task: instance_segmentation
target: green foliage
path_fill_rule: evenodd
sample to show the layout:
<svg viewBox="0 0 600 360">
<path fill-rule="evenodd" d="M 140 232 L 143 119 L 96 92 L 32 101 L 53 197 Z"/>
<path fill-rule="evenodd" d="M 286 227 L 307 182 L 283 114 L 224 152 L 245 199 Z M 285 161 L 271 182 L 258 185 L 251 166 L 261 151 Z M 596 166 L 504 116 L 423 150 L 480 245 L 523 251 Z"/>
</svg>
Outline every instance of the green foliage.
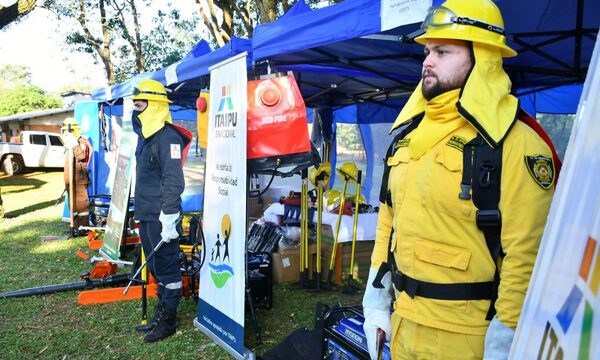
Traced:
<svg viewBox="0 0 600 360">
<path fill-rule="evenodd" d="M 561 160 L 564 160 L 564 157 L 575 118 L 575 114 L 545 114 L 541 113 L 537 115 L 537 119 L 550 137 L 554 145 Z"/>
<path fill-rule="evenodd" d="M 123 81 L 140 72 L 157 70 L 175 62 L 184 56 L 200 38 L 197 30 L 198 16 L 183 20 L 181 13 L 175 9 L 170 9 L 171 3 L 165 1 L 161 8 L 170 10 L 157 10 L 150 0 L 117 0 L 83 1 L 81 8 L 78 0 L 44 0 L 42 6 L 56 13 L 62 22 L 75 24 L 65 36 L 65 46 L 70 51 L 90 54 L 108 70 L 106 75 L 109 83 Z M 102 22 L 101 7 L 105 12 L 104 27 Z M 139 41 L 135 40 L 139 34 Z M 139 24 L 139 29 L 134 25 Z"/>
<path fill-rule="evenodd" d="M 22 65 L 6 64 L 0 68 L 0 95 L 3 95 L 4 92 L 14 88 L 18 86 L 31 86 L 31 72 L 28 66 Z"/>
<path fill-rule="evenodd" d="M 37 110 L 59 108 L 62 106 L 62 101 L 54 96 L 45 94 L 41 88 L 34 86 L 19 86 L 12 90 L 6 91 L 0 99 L 0 116 L 6 116 Z"/>
<path fill-rule="evenodd" d="M 336 125 L 336 136 L 337 146 L 341 148 L 340 150 L 359 151 L 365 150 L 359 128 L 356 124 L 347 124 L 341 123 Z"/>
<path fill-rule="evenodd" d="M 182 19 L 179 10 L 172 10 L 167 13 L 159 11 L 157 16 L 153 20 L 153 28 L 148 35 L 142 36 L 142 50 L 144 54 L 145 65 L 147 71 L 154 71 L 166 67 L 183 58 L 193 47 L 200 39 L 195 33 L 195 29 L 197 24 L 197 20 L 193 21 Z"/>
</svg>

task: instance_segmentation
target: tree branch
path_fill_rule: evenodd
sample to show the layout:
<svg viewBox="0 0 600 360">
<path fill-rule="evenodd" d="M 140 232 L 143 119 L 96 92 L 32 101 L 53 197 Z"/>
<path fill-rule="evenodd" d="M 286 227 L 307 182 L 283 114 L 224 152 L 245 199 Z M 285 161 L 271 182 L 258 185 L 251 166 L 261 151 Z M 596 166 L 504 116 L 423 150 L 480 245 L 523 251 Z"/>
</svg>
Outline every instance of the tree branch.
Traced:
<svg viewBox="0 0 600 360">
<path fill-rule="evenodd" d="M 209 30 L 219 46 L 220 47 L 225 46 L 225 41 L 220 31 L 216 17 L 213 4 L 211 0 L 195 0 L 198 5 L 200 12 L 200 16 L 202 20 Z M 210 9 L 211 16 L 209 17 L 206 13 L 204 4 L 206 4 L 206 8 Z"/>
</svg>

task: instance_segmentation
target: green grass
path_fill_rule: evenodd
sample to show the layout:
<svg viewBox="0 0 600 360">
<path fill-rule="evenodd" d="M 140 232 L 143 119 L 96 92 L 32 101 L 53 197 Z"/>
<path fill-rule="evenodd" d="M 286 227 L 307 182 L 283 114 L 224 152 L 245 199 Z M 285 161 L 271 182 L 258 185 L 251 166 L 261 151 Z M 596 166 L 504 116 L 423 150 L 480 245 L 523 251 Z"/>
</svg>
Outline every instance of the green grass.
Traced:
<svg viewBox="0 0 600 360">
<path fill-rule="evenodd" d="M 144 344 L 142 336 L 132 330 L 140 322 L 141 312 L 140 301 L 119 302 L 102 305 L 80 306 L 77 301 L 78 291 L 72 291 L 47 295 L 7 299 L 0 299 L 0 359 L 216 359 L 230 359 L 229 355 L 194 327 L 193 321 L 197 314 L 197 304 L 189 298 L 182 299 L 178 313 L 178 329 L 176 335 L 154 344 Z M 67 235 L 68 225 L 61 221 L 63 204 L 54 205 L 64 186 L 62 171 L 26 173 L 20 176 L 8 177 L 0 174 L 0 184 L 6 217 L 0 221 L 0 293 L 32 287 L 80 281 L 79 274 L 91 270 L 91 265 L 74 254 L 79 249 L 91 255 L 98 255 L 87 248 L 87 240 L 82 238 L 45 242 L 40 242 L 40 235 Z M 293 290 L 293 286 L 274 284 L 274 305 L 272 309 L 257 309 L 258 322 L 262 330 L 263 345 L 257 345 L 254 331 L 247 312 L 245 344 L 258 355 L 273 347 L 294 330 L 300 327 L 313 328 L 315 306 L 316 302 L 352 304 L 360 303 L 361 294 L 350 296 L 334 291 L 316 293 Z"/>
</svg>

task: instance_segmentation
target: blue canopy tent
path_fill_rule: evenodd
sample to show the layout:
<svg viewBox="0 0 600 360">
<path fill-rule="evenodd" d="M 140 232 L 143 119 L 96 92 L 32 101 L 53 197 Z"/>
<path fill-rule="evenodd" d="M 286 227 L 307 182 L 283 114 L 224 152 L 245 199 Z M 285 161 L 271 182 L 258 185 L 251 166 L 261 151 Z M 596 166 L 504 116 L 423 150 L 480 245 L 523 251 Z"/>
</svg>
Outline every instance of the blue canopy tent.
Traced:
<svg viewBox="0 0 600 360">
<path fill-rule="evenodd" d="M 233 36 L 231 41 L 224 46 L 212 52 L 205 41 L 201 40 L 188 55 L 181 60 L 165 68 L 152 72 L 139 74 L 124 82 L 105 88 L 92 91 L 92 99 L 102 102 L 113 103 L 119 103 L 124 97 L 131 96 L 133 92 L 133 87 L 143 79 L 152 79 L 160 82 L 170 89 L 169 97 L 178 105 L 195 109 L 195 101 L 200 91 L 208 87 L 208 81 L 209 67 L 232 56 L 246 51 L 252 53 L 251 41 Z"/>
<path fill-rule="evenodd" d="M 253 57 L 256 69 L 268 67 L 274 71 L 293 70 L 308 105 L 334 110 L 351 103 L 359 104 L 359 108 L 369 103 L 400 109 L 406 96 L 411 93 L 420 78 L 423 48 L 411 40 L 420 32 L 418 23 L 401 26 L 381 32 L 381 2 L 365 0 L 347 0 L 325 8 L 311 11 L 306 5 L 298 5 L 293 14 L 271 23 L 258 26 L 253 33 Z M 523 104 L 528 111 L 535 114 L 542 103 L 539 99 L 553 95 L 555 87 L 583 82 L 585 77 L 600 23 L 600 3 L 592 0 L 536 0 L 525 2 L 514 0 L 498 0 L 497 3 L 503 13 L 507 30 L 512 38 L 508 43 L 521 54 L 515 58 L 507 59 L 505 66 L 513 82 L 513 90 L 522 95 Z M 392 122 L 394 117 L 381 117 L 377 112 L 355 111 L 357 124 L 376 121 Z M 560 106 L 545 108 L 543 112 L 565 111 L 576 112 L 577 100 L 571 102 L 568 110 L 561 97 Z M 555 90 L 568 93 L 570 99 L 579 99 L 578 87 Z M 377 153 L 368 148 L 371 135 L 363 133 L 367 154 Z M 341 73 L 342 69 L 360 71 L 360 78 Z M 316 69 L 323 73 L 330 69 L 337 69 L 323 77 Z M 335 124 L 325 123 L 322 127 L 327 130 Z M 335 115 L 321 118 L 339 119 Z M 444 1 L 434 0 L 436 6 Z M 358 80 L 361 86 L 355 86 Z"/>
<path fill-rule="evenodd" d="M 390 87 L 378 89 L 389 96 L 404 85 L 413 85 L 420 78 L 421 64 L 423 58 L 422 47 L 413 43 L 412 39 L 419 30 L 419 24 L 404 25 L 387 31 L 381 32 L 380 2 L 367 0 L 347 0 L 340 3 L 313 11 L 304 6 L 299 6 L 302 10 L 271 23 L 258 26 L 255 30 L 252 41 L 254 61 L 267 60 L 270 66 L 275 69 L 294 64 L 308 64 L 362 70 L 390 80 Z M 506 67 L 513 81 L 513 89 L 550 87 L 583 82 L 585 77 L 600 23 L 600 2 L 591 0 L 535 0 L 524 2 L 517 0 L 498 0 L 497 3 L 503 13 L 507 30 L 512 38 L 508 43 L 521 54 L 506 61 Z M 375 94 L 360 97 L 365 100 L 373 99 Z M 434 0 L 434 4 L 441 4 L 442 0 Z"/>
<path fill-rule="evenodd" d="M 211 52 L 207 43 L 203 39 L 183 59 L 163 69 L 152 72 L 139 74 L 124 82 L 107 88 L 97 90 L 92 92 L 92 99 L 99 102 L 105 116 L 119 116 L 123 114 L 122 104 L 123 98 L 133 95 L 133 87 L 143 79 L 152 79 L 160 82 L 168 88 L 169 98 L 175 102 L 170 106 L 172 114 L 174 120 L 188 120 L 195 121 L 197 117 L 196 113 L 195 102 L 201 90 L 208 88 L 209 81 L 208 76 L 209 72 L 208 68 L 213 65 L 230 57 L 245 51 L 251 53 L 251 44 L 249 40 L 233 37 L 231 41 L 223 47 Z M 97 182 L 96 191 L 93 195 L 106 194 L 110 192 L 109 176 L 110 170 L 106 162 L 99 163 L 95 169 Z M 183 211 L 197 211 L 202 209 L 202 194 L 192 193 L 194 194 L 183 196 Z M 105 150 L 102 146 L 98 150 L 98 159 L 104 159 L 110 145 Z M 109 127 L 105 133 L 111 134 Z"/>
</svg>

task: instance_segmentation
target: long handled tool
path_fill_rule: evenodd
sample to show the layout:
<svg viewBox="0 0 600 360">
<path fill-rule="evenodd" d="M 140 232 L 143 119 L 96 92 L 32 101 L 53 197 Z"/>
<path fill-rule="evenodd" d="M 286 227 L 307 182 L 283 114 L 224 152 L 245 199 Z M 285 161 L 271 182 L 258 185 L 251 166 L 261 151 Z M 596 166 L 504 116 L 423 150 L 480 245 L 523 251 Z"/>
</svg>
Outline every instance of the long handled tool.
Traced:
<svg viewBox="0 0 600 360">
<path fill-rule="evenodd" d="M 137 270 L 130 280 L 123 292 L 123 295 L 126 295 L 130 287 L 134 281 L 137 281 L 135 279 L 146 266 L 148 262 L 156 253 L 160 248 L 166 241 L 162 239 L 161 240 L 152 251 L 148 256 L 146 259 Z"/>
<path fill-rule="evenodd" d="M 308 173 L 307 169 L 302 169 L 301 202 L 301 252 L 300 256 L 301 276 L 301 287 L 308 287 L 308 253 L 309 255 L 308 246 L 309 248 L 308 239 Z"/>
<path fill-rule="evenodd" d="M 141 296 L 142 316 L 141 325 L 147 325 L 148 321 L 147 312 L 147 289 L 148 271 L 146 266 L 141 273 L 141 281 L 142 279 L 141 288 Z M 142 247 L 140 248 L 141 263 L 145 263 L 146 260 L 144 251 Z"/>
<path fill-rule="evenodd" d="M 315 287 L 318 292 L 321 288 L 321 274 L 322 262 L 321 258 L 322 236 L 322 222 L 323 198 L 324 188 L 328 187 L 329 180 L 331 175 L 331 163 L 325 162 L 320 165 L 317 169 L 312 169 L 309 175 L 309 179 L 315 187 L 317 192 L 317 213 L 316 236 L 316 265 L 315 263 L 316 274 L 314 275 L 316 287 Z"/>
<path fill-rule="evenodd" d="M 355 207 L 354 212 L 352 242 L 350 264 L 348 282 L 347 286 L 344 288 L 343 292 L 346 294 L 353 295 L 357 293 L 358 289 L 353 283 L 354 262 L 357 230 L 358 217 L 360 200 L 361 184 L 362 171 L 358 169 L 357 173 L 356 182 Z"/>
<path fill-rule="evenodd" d="M 69 161 L 68 165 L 69 177 L 69 190 L 68 197 L 69 201 L 70 223 L 70 232 L 71 238 L 75 237 L 75 221 L 74 217 L 75 203 L 75 191 L 74 178 L 75 178 L 74 174 L 75 168 L 74 164 L 75 160 L 73 150 L 74 149 L 70 148 L 67 153 L 68 161 Z"/>
<path fill-rule="evenodd" d="M 99 279 L 92 279 L 88 276 L 84 277 L 84 281 L 62 284 L 44 286 L 26 289 L 0 294 L 0 299 L 6 298 L 25 297 L 35 295 L 42 295 L 60 292 L 89 289 L 106 286 L 117 286 L 125 283 L 129 278 L 129 274 L 117 274 Z"/>
<path fill-rule="evenodd" d="M 323 199 L 323 186 L 317 186 L 317 214 L 316 237 L 316 274 L 315 279 L 317 292 L 321 287 L 321 255 L 322 233 L 322 221 Z"/>
<path fill-rule="evenodd" d="M 349 163 L 344 163 L 341 167 L 337 169 L 338 173 L 344 178 L 339 209 L 338 218 L 336 223 L 336 227 L 329 269 L 328 276 L 328 286 L 331 287 L 336 255 L 336 251 L 338 242 L 339 230 L 340 227 L 345 205 L 345 197 L 346 193 L 347 185 L 350 180 L 356 181 L 356 175 L 358 170 L 355 164 L 348 162 Z"/>
</svg>

